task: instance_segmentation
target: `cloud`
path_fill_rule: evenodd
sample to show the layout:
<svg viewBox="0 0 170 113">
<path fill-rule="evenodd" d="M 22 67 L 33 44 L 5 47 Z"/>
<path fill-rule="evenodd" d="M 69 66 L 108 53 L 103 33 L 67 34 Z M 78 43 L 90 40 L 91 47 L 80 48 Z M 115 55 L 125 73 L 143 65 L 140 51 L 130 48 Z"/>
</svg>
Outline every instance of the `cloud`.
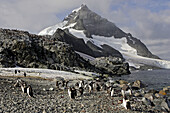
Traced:
<svg viewBox="0 0 170 113">
<path fill-rule="evenodd" d="M 78 1 L 76 0 L 62 0 L 61 2 L 57 2 L 57 0 L 16 0 L 9 0 L 5 1 L 0 1 L 0 16 L 1 14 L 0 22 L 0 26 L 4 28 L 12 28 L 28 30 L 28 31 L 36 33 L 42 29 L 50 25 L 53 25 L 59 22 L 59 18 L 56 16 L 57 14 L 65 11 L 68 10 L 73 7 L 78 5 L 78 3 L 74 1 Z"/>
<path fill-rule="evenodd" d="M 60 0 L 62 1 L 56 0 L 0 0 L 0 16 L 1 14 L 0 23 L 0 27 L 5 28 L 10 28 L 26 30 L 32 33 L 37 33 L 43 29 L 49 26 L 57 24 L 59 22 L 74 9 L 79 7 L 82 3 L 86 4 L 93 11 L 108 19 L 108 20 L 113 22 L 119 27 L 126 32 L 130 32 L 134 36 L 138 38 L 143 42 L 149 47 L 153 53 L 159 54 L 157 50 L 159 47 L 165 50 L 169 45 L 168 43 L 164 43 L 164 46 L 161 46 L 163 42 L 170 38 L 170 34 L 169 30 L 170 26 L 170 2 L 167 0 L 162 1 L 162 0 L 123 0 L 65 0 Z M 155 44 L 151 44 L 154 39 L 158 42 Z M 170 56 L 170 52 L 168 49 L 166 56 Z M 165 52 L 164 55 L 165 58 Z"/>
</svg>

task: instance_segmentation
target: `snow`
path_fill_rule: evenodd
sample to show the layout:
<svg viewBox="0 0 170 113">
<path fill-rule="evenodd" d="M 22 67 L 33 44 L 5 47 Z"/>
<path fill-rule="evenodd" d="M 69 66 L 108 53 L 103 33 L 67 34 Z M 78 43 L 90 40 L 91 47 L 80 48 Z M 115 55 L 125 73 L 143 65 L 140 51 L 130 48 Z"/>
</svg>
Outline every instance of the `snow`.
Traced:
<svg viewBox="0 0 170 113">
<path fill-rule="evenodd" d="M 53 26 L 51 26 L 47 28 L 46 28 L 39 33 L 38 35 L 53 35 L 58 28 L 62 29 L 67 23 L 67 21 L 63 21 L 63 22 L 57 24 Z"/>
<path fill-rule="evenodd" d="M 71 73 L 73 72 L 61 71 L 57 70 L 45 69 L 25 68 L 18 67 L 16 68 L 0 68 L 0 76 L 12 76 L 14 75 L 14 71 L 16 70 L 20 70 L 21 72 L 21 73 L 18 74 L 21 76 L 23 76 L 23 73 L 22 72 L 26 72 L 27 74 L 27 76 L 39 77 L 51 79 L 59 78 L 70 79 L 91 79 L 92 74 L 91 73 L 93 72 L 84 72 L 86 75 L 86 73 L 90 76 L 85 76 L 81 74 Z"/>
<path fill-rule="evenodd" d="M 76 12 L 76 13 L 80 10 L 81 10 L 82 7 L 80 7 L 78 8 L 73 10 L 72 13 Z"/>
<path fill-rule="evenodd" d="M 93 38 L 87 38 L 84 33 L 83 30 L 81 30 L 69 29 L 69 32 L 75 36 L 79 38 L 85 39 L 84 40 L 86 44 L 88 40 L 89 41 L 90 41 L 97 46 L 101 48 L 102 48 L 101 45 L 106 44 L 114 48 L 123 54 L 123 57 L 127 60 L 130 65 L 130 66 L 134 66 L 134 67 L 138 68 L 143 65 L 144 65 L 144 64 L 158 67 L 163 68 L 170 69 L 170 61 L 163 60 L 150 58 L 144 57 L 137 55 L 137 53 L 136 49 L 133 48 L 127 44 L 127 39 L 124 37 L 120 39 L 117 39 L 113 37 L 108 37 L 92 35 Z"/>
<path fill-rule="evenodd" d="M 170 69 L 170 61 L 163 60 L 159 59 L 156 59 L 144 57 L 137 55 L 131 54 L 124 52 L 122 52 L 123 55 L 126 60 L 132 62 L 137 66 L 143 65 L 144 64 L 158 67 L 168 69 Z"/>
<path fill-rule="evenodd" d="M 101 45 L 106 44 L 114 48 L 119 51 L 122 51 L 134 54 L 138 55 L 137 54 L 137 53 L 136 49 L 133 48 L 127 44 L 127 39 L 125 37 L 120 39 L 117 39 L 113 37 L 115 36 L 109 37 L 100 36 L 92 35 L 93 38 L 87 38 L 84 33 L 83 30 L 81 30 L 69 29 L 69 32 L 75 36 L 79 38 L 85 39 L 84 40 L 86 44 L 88 40 L 89 41 L 90 41 L 97 46 L 101 48 L 102 48 Z"/>
<path fill-rule="evenodd" d="M 66 25 L 68 21 L 64 21 L 64 22 L 57 24 L 54 26 L 49 27 L 41 31 L 38 35 L 53 35 L 56 31 L 58 28 L 63 29 L 63 30 L 67 28 L 71 28 L 75 26 L 76 23 L 73 23 L 67 26 Z"/>
</svg>

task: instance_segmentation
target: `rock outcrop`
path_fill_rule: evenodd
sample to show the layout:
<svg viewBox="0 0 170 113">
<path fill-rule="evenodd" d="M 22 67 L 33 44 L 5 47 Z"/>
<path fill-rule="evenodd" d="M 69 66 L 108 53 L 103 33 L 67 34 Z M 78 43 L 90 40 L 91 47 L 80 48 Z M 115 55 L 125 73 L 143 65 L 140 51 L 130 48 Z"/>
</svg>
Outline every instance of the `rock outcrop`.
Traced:
<svg viewBox="0 0 170 113">
<path fill-rule="evenodd" d="M 70 67 L 77 67 L 87 69 L 92 69 L 93 71 L 93 66 L 82 58 L 67 44 L 66 43 L 55 40 L 51 40 L 51 38 L 47 36 L 39 36 L 31 34 L 30 33 L 21 31 L 13 30 L 0 29 L 0 67 L 16 67 L 16 66 L 32 68 L 46 68 L 62 70 L 70 70 L 69 66 Z"/>
<path fill-rule="evenodd" d="M 102 57 L 98 58 L 94 59 L 96 60 L 91 61 L 91 63 L 100 69 L 102 69 L 104 73 L 112 74 L 115 75 L 130 74 L 129 67 L 128 63 L 125 63 L 121 58 L 117 57 Z"/>
</svg>

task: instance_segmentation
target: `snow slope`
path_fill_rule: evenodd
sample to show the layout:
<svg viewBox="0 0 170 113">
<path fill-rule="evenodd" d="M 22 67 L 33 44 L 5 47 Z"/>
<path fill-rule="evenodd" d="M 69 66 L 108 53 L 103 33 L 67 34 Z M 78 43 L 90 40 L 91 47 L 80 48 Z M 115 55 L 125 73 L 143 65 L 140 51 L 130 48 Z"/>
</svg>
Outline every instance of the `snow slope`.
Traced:
<svg viewBox="0 0 170 113">
<path fill-rule="evenodd" d="M 47 69 L 43 69 L 27 68 L 22 68 L 19 67 L 15 68 L 0 68 L 0 76 L 14 76 L 14 74 L 15 70 L 19 70 L 22 72 L 16 75 L 21 76 L 23 76 L 23 72 L 26 72 L 27 74 L 27 76 L 39 77 L 51 79 L 59 78 L 70 79 L 91 79 L 91 77 L 93 73 L 91 72 L 84 72 L 78 71 L 82 73 L 82 74 L 78 74 L 70 72 L 55 70 Z M 84 76 L 83 74 L 85 74 L 89 76 Z"/>
</svg>

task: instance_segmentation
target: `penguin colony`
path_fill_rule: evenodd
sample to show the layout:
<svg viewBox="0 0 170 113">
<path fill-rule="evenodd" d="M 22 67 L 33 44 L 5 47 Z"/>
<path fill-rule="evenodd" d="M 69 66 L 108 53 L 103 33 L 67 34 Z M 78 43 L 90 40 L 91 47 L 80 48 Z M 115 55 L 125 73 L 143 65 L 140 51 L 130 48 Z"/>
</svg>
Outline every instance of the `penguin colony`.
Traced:
<svg viewBox="0 0 170 113">
<path fill-rule="evenodd" d="M 119 92 L 119 94 L 121 93 L 122 100 L 121 105 L 124 109 L 129 110 L 133 110 L 133 108 L 131 105 L 132 102 L 137 100 L 134 100 L 133 89 L 130 84 L 123 85 L 120 89 L 116 87 L 120 87 L 118 85 L 106 82 L 93 80 L 79 80 L 78 82 L 74 83 L 75 82 L 69 83 L 72 81 L 66 80 L 59 80 L 61 81 L 56 81 L 56 88 L 59 90 L 65 90 L 68 92 L 68 96 L 71 100 L 75 101 L 77 97 L 83 97 L 84 93 L 87 93 L 92 94 L 96 92 L 106 92 L 106 94 L 112 97 L 116 97 Z M 17 87 L 21 87 L 21 90 L 23 93 L 28 95 L 28 97 L 34 97 L 33 95 L 33 91 L 31 86 L 26 84 L 27 83 L 20 79 L 18 79 L 15 84 L 14 86 Z M 144 104 L 151 107 L 155 106 L 153 102 L 153 97 L 147 97 L 149 98 L 144 97 L 140 100 L 138 100 L 136 101 L 140 101 Z M 169 106 L 170 104 L 169 100 L 166 99 L 166 100 L 164 104 L 166 104 Z M 169 109 L 167 110 L 168 107 L 163 109 L 169 111 Z"/>
</svg>

